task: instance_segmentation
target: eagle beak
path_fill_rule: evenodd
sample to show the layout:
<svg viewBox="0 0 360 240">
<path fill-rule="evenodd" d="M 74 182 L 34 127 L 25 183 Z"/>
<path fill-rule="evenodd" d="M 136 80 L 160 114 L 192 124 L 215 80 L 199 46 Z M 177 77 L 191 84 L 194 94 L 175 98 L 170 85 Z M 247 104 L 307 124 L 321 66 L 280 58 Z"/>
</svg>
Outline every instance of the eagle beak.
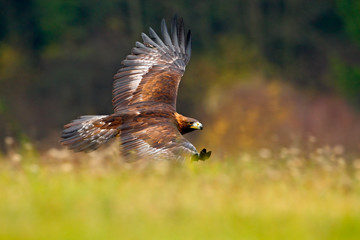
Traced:
<svg viewBox="0 0 360 240">
<path fill-rule="evenodd" d="M 203 125 L 199 122 L 194 122 L 190 127 L 190 128 L 198 130 L 202 130 L 203 129 Z"/>
</svg>

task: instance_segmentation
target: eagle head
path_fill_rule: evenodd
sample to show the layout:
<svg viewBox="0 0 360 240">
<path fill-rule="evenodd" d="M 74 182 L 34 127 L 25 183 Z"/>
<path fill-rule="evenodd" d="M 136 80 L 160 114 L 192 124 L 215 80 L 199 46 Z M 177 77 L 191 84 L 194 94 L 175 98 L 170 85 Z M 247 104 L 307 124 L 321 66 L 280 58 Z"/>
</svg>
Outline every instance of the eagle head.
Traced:
<svg viewBox="0 0 360 240">
<path fill-rule="evenodd" d="M 192 121 L 188 122 L 188 125 L 190 129 L 198 130 L 202 130 L 203 128 L 203 126 L 199 121 L 195 120 L 196 121 Z"/>
<path fill-rule="evenodd" d="M 183 134 L 194 131 L 195 130 L 201 130 L 203 129 L 203 125 L 197 120 L 192 118 L 185 118 L 187 119 L 183 122 L 181 132 Z"/>
<path fill-rule="evenodd" d="M 175 114 L 176 124 L 181 134 L 183 134 L 194 131 L 195 130 L 201 130 L 203 129 L 203 125 L 197 120 L 193 118 L 183 116 L 183 115 L 176 113 Z"/>
</svg>

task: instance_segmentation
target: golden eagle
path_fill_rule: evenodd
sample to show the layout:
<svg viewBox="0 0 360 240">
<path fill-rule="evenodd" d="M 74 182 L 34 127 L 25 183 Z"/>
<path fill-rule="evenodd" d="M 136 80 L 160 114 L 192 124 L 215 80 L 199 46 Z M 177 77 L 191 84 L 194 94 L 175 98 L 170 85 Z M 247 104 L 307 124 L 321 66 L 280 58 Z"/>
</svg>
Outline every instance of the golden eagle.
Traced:
<svg viewBox="0 0 360 240">
<path fill-rule="evenodd" d="M 114 76 L 112 101 L 114 109 L 114 113 L 110 115 L 101 115 L 83 116 L 64 126 L 61 143 L 66 146 L 76 151 L 93 151 L 114 137 L 120 137 L 122 148 L 122 153 L 128 161 L 147 158 L 159 159 L 171 159 L 180 160 L 188 156 L 196 160 L 204 160 L 210 157 L 211 152 L 207 152 L 204 148 L 199 154 L 193 145 L 181 135 L 196 130 L 202 130 L 203 126 L 198 120 L 184 116 L 176 112 L 176 98 L 179 84 L 191 55 L 191 30 L 187 31 L 186 38 L 183 20 L 173 17 L 170 36 L 164 18 L 161 23 L 162 40 L 151 27 L 149 36 L 142 32 L 143 43 L 137 42 L 131 53 L 122 62 L 122 66 Z"/>
</svg>

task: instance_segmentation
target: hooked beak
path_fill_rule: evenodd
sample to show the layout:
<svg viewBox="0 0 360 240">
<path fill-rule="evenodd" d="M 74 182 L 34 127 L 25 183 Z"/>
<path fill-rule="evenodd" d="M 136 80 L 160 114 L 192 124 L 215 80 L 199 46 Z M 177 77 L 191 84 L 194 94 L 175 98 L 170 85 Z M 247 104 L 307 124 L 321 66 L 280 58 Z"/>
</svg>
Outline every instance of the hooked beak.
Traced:
<svg viewBox="0 0 360 240">
<path fill-rule="evenodd" d="M 198 130 L 202 130 L 203 129 L 203 125 L 199 122 L 194 122 L 190 127 L 190 128 Z"/>
</svg>

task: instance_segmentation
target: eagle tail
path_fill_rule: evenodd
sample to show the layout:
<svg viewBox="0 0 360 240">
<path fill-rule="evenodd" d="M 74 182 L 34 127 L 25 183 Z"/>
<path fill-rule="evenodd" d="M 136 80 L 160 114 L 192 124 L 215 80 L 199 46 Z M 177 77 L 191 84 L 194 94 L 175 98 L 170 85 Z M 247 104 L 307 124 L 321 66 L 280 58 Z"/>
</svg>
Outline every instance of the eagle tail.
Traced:
<svg viewBox="0 0 360 240">
<path fill-rule="evenodd" d="M 82 116 L 78 119 L 74 120 L 66 125 L 64 127 L 61 138 L 61 144 L 77 152 L 83 151 L 88 152 L 95 150 L 107 142 L 118 134 L 119 130 L 116 128 L 109 128 L 108 122 L 106 121 L 107 115 L 100 116 L 100 115 Z"/>
</svg>

